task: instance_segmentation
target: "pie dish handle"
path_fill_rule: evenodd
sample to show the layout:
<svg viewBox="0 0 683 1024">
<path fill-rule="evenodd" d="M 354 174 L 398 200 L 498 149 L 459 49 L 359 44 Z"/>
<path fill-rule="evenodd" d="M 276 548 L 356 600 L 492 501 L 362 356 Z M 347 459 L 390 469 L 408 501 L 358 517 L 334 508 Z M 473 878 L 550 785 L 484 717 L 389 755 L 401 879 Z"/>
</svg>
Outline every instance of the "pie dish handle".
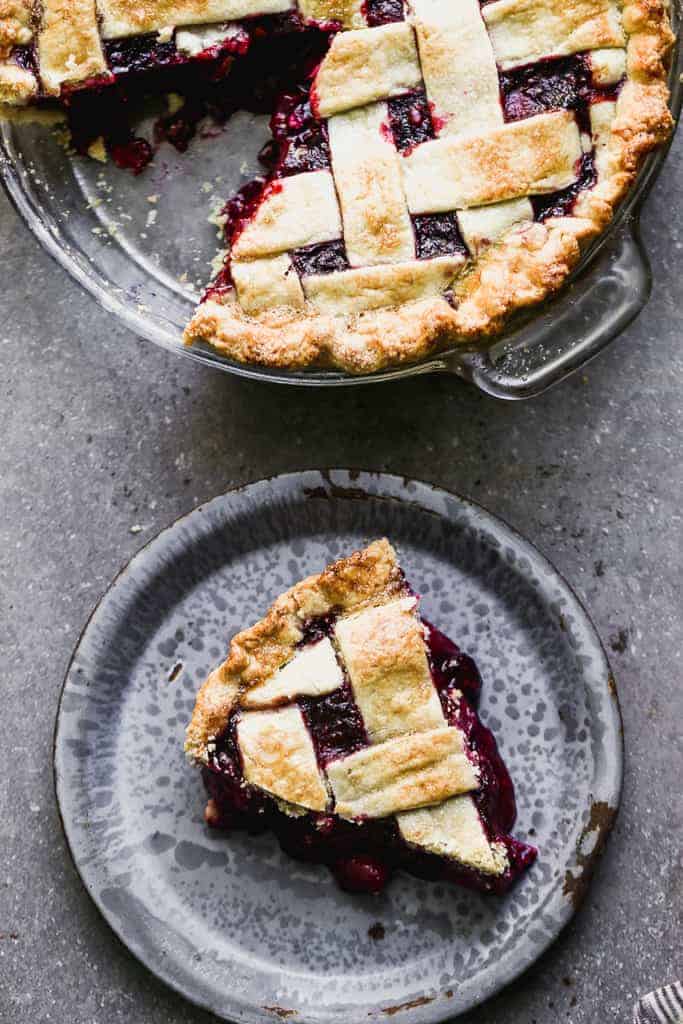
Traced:
<svg viewBox="0 0 683 1024">
<path fill-rule="evenodd" d="M 546 305 L 542 313 L 485 352 L 456 352 L 443 359 L 438 369 L 455 374 L 476 384 L 479 389 L 495 397 L 508 400 L 520 400 L 538 395 L 576 371 L 596 355 L 635 319 L 648 300 L 652 284 L 649 261 L 641 240 L 637 215 L 631 214 L 599 248 L 556 299 Z"/>
</svg>

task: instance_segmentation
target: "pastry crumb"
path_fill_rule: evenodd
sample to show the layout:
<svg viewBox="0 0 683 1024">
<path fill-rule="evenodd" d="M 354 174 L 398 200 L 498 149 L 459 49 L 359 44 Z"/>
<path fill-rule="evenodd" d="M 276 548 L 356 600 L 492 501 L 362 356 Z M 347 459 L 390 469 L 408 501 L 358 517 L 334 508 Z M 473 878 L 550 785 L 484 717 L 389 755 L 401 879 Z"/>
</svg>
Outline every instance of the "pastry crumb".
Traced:
<svg viewBox="0 0 683 1024">
<path fill-rule="evenodd" d="M 103 137 L 101 135 L 91 143 L 87 150 L 88 156 L 101 163 L 106 163 L 108 159 Z"/>
</svg>

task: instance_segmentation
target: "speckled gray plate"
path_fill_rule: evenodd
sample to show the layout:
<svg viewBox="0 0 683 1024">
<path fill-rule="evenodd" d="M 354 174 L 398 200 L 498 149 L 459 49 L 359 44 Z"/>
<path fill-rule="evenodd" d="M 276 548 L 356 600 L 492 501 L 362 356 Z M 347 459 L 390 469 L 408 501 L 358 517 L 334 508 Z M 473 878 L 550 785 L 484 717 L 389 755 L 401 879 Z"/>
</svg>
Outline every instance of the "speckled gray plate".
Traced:
<svg viewBox="0 0 683 1024">
<path fill-rule="evenodd" d="M 580 898 L 617 807 L 622 771 L 621 727 L 614 681 L 595 630 L 567 584 L 532 546 L 484 510 L 430 486 L 384 475 L 337 471 L 286 475 L 225 494 L 178 521 L 144 548 L 117 578 L 86 626 L 65 681 L 55 737 L 56 790 L 69 846 L 87 889 L 118 936 L 154 973 L 192 1000 L 232 1020 L 353 1024 L 391 1019 L 396 1024 L 436 1021 L 454 1016 L 491 995 L 532 963 L 565 925 Z M 199 683 L 225 652 L 231 633 L 259 618 L 281 589 L 380 534 L 393 540 L 412 585 L 423 595 L 423 612 L 477 658 L 484 680 L 482 719 L 494 730 L 516 783 L 519 811 L 516 833 L 540 846 L 540 860 L 506 898 L 487 897 L 398 875 L 381 898 L 355 897 L 340 892 L 324 868 L 299 864 L 282 854 L 274 838 L 210 835 L 202 822 L 203 795 L 200 779 L 182 756 L 183 733 Z"/>
</svg>

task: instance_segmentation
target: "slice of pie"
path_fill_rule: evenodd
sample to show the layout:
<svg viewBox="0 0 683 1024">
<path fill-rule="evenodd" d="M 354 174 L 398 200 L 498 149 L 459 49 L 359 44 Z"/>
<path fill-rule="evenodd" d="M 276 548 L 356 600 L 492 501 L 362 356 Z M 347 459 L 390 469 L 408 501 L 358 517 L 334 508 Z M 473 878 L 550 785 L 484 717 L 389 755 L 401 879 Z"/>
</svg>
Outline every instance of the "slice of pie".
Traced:
<svg viewBox="0 0 683 1024">
<path fill-rule="evenodd" d="M 206 342 L 231 359 L 274 367 L 339 367 L 356 374 L 418 359 L 454 344 L 483 342 L 501 330 L 512 314 L 539 302 L 563 284 L 588 241 L 604 228 L 648 152 L 667 138 L 673 122 L 667 106 L 666 63 L 672 40 L 667 0 L 382 0 L 41 0 L 0 0 L 0 117 L 30 116 L 57 108 L 68 110 L 76 148 L 102 156 L 105 148 L 118 162 L 139 171 L 151 157 L 150 144 L 131 135 L 127 114 L 147 88 L 176 95 L 158 133 L 183 148 L 206 111 L 225 117 L 237 105 L 273 107 L 272 140 L 262 153 L 267 173 L 230 199 L 224 213 L 226 249 L 222 267 L 185 333 L 187 344 Z"/>
<path fill-rule="evenodd" d="M 516 813 L 513 787 L 491 732 L 482 725 L 475 710 L 481 684 L 475 664 L 439 631 L 418 616 L 418 597 L 410 590 L 389 541 L 380 540 L 302 581 L 280 596 L 259 623 L 233 637 L 227 660 L 211 673 L 198 695 L 185 743 L 186 755 L 201 766 L 209 798 L 204 815 L 209 826 L 253 832 L 271 829 L 291 857 L 327 865 L 343 889 L 364 892 L 379 892 L 397 868 L 422 878 L 452 881 L 500 894 L 535 860 L 536 849 L 510 836 Z"/>
</svg>

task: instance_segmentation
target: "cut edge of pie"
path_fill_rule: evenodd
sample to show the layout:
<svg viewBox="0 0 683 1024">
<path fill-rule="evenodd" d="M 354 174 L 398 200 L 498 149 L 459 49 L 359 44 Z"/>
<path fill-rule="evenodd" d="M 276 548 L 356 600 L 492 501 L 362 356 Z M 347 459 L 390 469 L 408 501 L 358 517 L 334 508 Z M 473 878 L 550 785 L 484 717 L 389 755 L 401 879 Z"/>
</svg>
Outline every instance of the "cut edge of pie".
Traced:
<svg viewBox="0 0 683 1024">
<path fill-rule="evenodd" d="M 356 891 L 381 891 L 393 870 L 401 868 L 419 877 L 449 880 L 489 891 L 502 892 L 535 860 L 536 850 L 509 835 L 515 820 L 514 790 L 491 733 L 481 724 L 475 709 L 481 683 L 474 662 L 417 614 L 418 599 L 408 586 L 391 543 L 383 538 L 296 584 L 277 599 L 260 622 L 233 637 L 227 659 L 211 673 L 200 690 L 186 734 L 185 751 L 190 761 L 201 766 L 209 798 L 205 815 L 209 826 L 275 832 L 283 849 L 294 857 L 328 865 L 342 887 Z"/>
</svg>

